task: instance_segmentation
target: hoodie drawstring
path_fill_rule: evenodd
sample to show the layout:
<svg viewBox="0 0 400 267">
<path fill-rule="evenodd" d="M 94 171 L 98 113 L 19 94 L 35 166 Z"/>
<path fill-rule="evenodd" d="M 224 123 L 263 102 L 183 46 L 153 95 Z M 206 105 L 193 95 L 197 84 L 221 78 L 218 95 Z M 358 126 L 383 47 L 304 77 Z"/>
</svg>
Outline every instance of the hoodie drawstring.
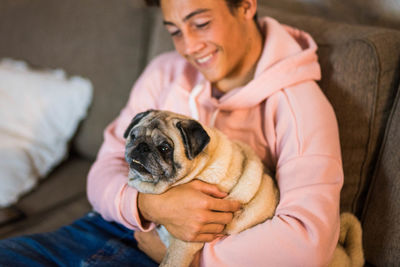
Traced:
<svg viewBox="0 0 400 267">
<path fill-rule="evenodd" d="M 204 88 L 205 86 L 202 84 L 200 83 L 196 85 L 190 93 L 189 98 L 189 106 L 191 114 L 191 115 L 194 119 L 199 120 L 199 115 L 196 103 L 196 99 L 197 97 Z"/>
<path fill-rule="evenodd" d="M 197 107 L 196 100 L 197 97 L 205 87 L 205 84 L 203 83 L 199 83 L 193 88 L 189 95 L 189 106 L 192 118 L 199 120 L 199 115 Z M 219 109 L 217 108 L 213 113 L 211 117 L 210 123 L 209 127 L 214 127 L 217 115 L 219 114 Z"/>
<path fill-rule="evenodd" d="M 214 126 L 216 119 L 217 115 L 218 115 L 220 110 L 217 108 L 213 113 L 211 118 L 210 125 L 208 126 L 213 127 L 214 127 Z"/>
</svg>

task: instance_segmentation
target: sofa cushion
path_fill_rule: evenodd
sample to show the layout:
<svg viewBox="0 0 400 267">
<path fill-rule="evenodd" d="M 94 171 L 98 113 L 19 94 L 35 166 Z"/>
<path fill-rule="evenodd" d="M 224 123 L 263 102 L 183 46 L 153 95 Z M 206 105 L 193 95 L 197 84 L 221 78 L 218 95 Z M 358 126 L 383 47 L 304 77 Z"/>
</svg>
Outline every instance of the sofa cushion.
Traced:
<svg viewBox="0 0 400 267">
<path fill-rule="evenodd" d="M 329 22 L 318 18 L 294 15 L 265 7 L 259 9 L 259 15 L 267 15 L 277 18 L 280 22 L 291 25 L 308 32 L 313 36 L 319 47 L 318 54 L 322 69 L 322 78 L 320 85 L 334 107 L 338 120 L 340 133 L 345 180 L 341 195 L 341 211 L 352 211 L 359 215 L 361 211 L 369 185 L 386 124 L 387 119 L 391 109 L 399 81 L 400 67 L 400 32 L 386 29 L 358 26 Z"/>
<path fill-rule="evenodd" d="M 51 231 L 80 217 L 87 212 L 92 210 L 86 198 L 86 177 L 92 162 L 89 160 L 74 156 L 54 170 L 47 179 L 41 182 L 39 187 L 25 196 L 17 203 L 16 208 L 23 213 L 26 217 L 25 219 L 11 224 L 0 227 L 0 239 L 18 235 L 39 232 Z"/>
<path fill-rule="evenodd" d="M 396 266 L 400 261 L 400 226 L 398 222 L 400 221 L 400 156 L 400 140 L 399 136 L 400 130 L 400 88 L 399 88 L 393 112 L 390 117 L 386 131 L 381 151 L 373 177 L 362 219 L 364 232 L 364 248 L 366 257 L 369 262 L 377 266 Z"/>
<path fill-rule="evenodd" d="M 348 1 L 328 0 L 259 0 L 258 3 L 265 3 L 272 7 L 280 8 L 280 9 L 300 14 L 304 14 L 322 17 L 326 19 L 338 21 L 353 24 L 358 24 L 373 25 L 400 29 L 400 2 L 397 0 L 352 0 Z"/>
<path fill-rule="evenodd" d="M 94 158 L 103 139 L 103 131 L 107 124 L 115 117 L 126 102 L 132 85 L 143 68 L 148 43 L 142 39 L 148 39 L 147 28 L 152 25 L 146 15 L 147 9 L 138 9 L 135 1 L 125 0 L 80 0 L 60 1 L 44 0 L 38 1 L 22 0 L 18 1 L 10 0 L 2 0 L 0 4 L 0 58 L 7 57 L 23 60 L 38 67 L 61 68 L 70 74 L 87 77 L 93 82 L 94 90 L 94 97 L 92 106 L 87 119 L 83 124 L 74 142 L 74 146 L 81 154 Z"/>
</svg>

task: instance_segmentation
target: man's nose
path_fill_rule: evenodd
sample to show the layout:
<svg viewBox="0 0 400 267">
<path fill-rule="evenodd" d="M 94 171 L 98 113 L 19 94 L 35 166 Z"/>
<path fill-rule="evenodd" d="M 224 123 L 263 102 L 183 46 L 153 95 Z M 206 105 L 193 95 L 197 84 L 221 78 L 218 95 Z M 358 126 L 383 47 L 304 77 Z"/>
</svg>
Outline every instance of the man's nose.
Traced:
<svg viewBox="0 0 400 267">
<path fill-rule="evenodd" d="M 205 43 L 201 40 L 201 38 L 194 33 L 190 31 L 188 31 L 185 37 L 185 54 L 187 55 L 191 55 L 196 53 L 200 51 L 205 47 Z"/>
</svg>

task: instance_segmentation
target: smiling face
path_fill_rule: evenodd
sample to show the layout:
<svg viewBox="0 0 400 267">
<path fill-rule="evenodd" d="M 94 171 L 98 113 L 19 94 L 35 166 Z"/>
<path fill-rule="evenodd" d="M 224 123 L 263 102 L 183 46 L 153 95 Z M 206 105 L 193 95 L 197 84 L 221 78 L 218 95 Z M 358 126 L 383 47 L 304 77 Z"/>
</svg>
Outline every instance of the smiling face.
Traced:
<svg viewBox="0 0 400 267">
<path fill-rule="evenodd" d="M 161 0 L 161 6 L 164 18 L 164 24 L 172 37 L 176 50 L 184 57 L 210 81 L 216 85 L 221 90 L 226 91 L 233 88 L 222 88 L 243 85 L 236 82 L 249 75 L 252 71 L 261 53 L 262 41 L 261 36 L 253 19 L 256 9 L 256 0 L 244 0 L 241 6 L 232 10 L 229 9 L 225 0 Z"/>
</svg>

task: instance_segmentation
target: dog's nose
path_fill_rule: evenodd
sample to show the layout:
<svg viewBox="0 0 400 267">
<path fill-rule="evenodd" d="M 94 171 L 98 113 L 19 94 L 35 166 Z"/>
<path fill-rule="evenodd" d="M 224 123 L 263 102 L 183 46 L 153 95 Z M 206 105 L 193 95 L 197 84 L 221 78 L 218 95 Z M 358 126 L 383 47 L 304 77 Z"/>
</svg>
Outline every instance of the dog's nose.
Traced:
<svg viewBox="0 0 400 267">
<path fill-rule="evenodd" d="M 148 144 L 144 142 L 141 142 L 140 145 L 139 143 L 135 149 L 136 152 L 141 153 L 149 153 L 151 150 Z"/>
</svg>

